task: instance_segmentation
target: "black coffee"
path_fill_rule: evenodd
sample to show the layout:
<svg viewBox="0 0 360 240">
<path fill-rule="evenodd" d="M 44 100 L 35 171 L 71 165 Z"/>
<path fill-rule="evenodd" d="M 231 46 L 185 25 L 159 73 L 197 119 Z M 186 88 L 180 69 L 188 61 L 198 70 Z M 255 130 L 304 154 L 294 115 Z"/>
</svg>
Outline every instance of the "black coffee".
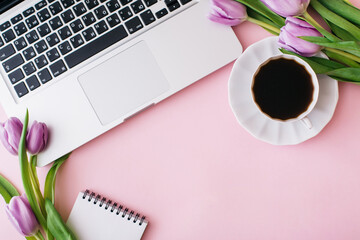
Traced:
<svg viewBox="0 0 360 240">
<path fill-rule="evenodd" d="M 263 112 L 271 117 L 276 119 L 285 120 L 297 117 L 308 109 L 309 106 L 313 99 L 313 94 L 314 88 L 311 76 L 303 66 L 293 60 L 281 58 L 271 60 L 260 68 L 254 79 L 252 90 L 255 101 Z"/>
</svg>

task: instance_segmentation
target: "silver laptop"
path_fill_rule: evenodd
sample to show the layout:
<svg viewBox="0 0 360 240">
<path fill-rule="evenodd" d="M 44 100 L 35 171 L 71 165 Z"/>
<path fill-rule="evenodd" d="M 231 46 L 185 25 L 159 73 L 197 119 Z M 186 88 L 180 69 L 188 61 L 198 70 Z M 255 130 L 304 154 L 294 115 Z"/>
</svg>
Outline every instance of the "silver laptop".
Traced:
<svg viewBox="0 0 360 240">
<path fill-rule="evenodd" d="M 241 54 L 242 48 L 232 29 L 212 22 L 207 19 L 209 8 L 209 0 L 35 0 L 0 0 L 1 9 L 0 24 L 1 37 L 0 46 L 0 101 L 8 116 L 17 116 L 23 120 L 26 108 L 29 109 L 31 121 L 36 120 L 46 123 L 51 131 L 49 146 L 46 151 L 39 156 L 38 165 L 42 167 L 130 118 L 137 113 L 155 104 L 230 62 Z"/>
</svg>

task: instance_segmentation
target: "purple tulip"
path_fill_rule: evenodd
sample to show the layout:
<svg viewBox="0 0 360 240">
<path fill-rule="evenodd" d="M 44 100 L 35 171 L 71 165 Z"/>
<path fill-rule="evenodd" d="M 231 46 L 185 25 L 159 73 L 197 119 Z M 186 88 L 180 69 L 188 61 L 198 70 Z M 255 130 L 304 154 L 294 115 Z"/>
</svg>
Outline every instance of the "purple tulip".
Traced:
<svg viewBox="0 0 360 240">
<path fill-rule="evenodd" d="M 269 9 L 278 14 L 284 17 L 294 16 L 298 16 L 303 14 L 306 10 L 309 4 L 310 0 L 261 0 Z"/>
<path fill-rule="evenodd" d="M 8 216 L 9 219 L 17 230 L 20 233 L 24 236 L 32 236 L 38 232 L 39 228 L 39 224 L 32 210 L 27 198 L 25 194 L 21 195 L 23 196 L 16 196 L 11 199 L 8 205 L 6 205 L 6 212 Z"/>
<path fill-rule="evenodd" d="M 280 47 L 306 57 L 310 57 L 315 55 L 321 50 L 320 46 L 298 38 L 300 36 L 314 36 L 321 37 L 322 35 L 312 26 L 308 23 L 302 20 L 292 17 L 286 18 L 285 26 L 281 28 L 281 31 L 279 37 L 278 43 Z"/>
<path fill-rule="evenodd" d="M 2 143 L 5 147 L 11 154 L 16 155 L 18 154 L 18 149 L 22 131 L 23 125 L 21 121 L 17 118 L 13 117 L 8 119 L 5 123 L 0 123 L 0 139 Z"/>
<path fill-rule="evenodd" d="M 47 127 L 45 123 L 40 123 L 36 121 L 35 120 L 27 134 L 26 140 L 27 148 L 27 149 L 31 154 L 35 155 L 42 151 L 46 147 L 48 140 L 48 131 Z"/>
<path fill-rule="evenodd" d="M 247 19 L 247 16 L 246 7 L 244 6 L 240 3 L 233 0 L 212 0 L 211 3 L 211 11 L 209 15 L 209 19 L 215 22 L 220 23 L 226 25 L 233 26 L 237 25 L 241 23 Z"/>
</svg>

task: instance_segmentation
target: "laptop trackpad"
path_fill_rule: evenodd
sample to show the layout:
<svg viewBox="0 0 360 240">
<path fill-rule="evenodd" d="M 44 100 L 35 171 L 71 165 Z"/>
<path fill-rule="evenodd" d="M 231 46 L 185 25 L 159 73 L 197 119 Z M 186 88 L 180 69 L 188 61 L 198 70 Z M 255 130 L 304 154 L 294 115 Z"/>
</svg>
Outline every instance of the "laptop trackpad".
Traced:
<svg viewBox="0 0 360 240">
<path fill-rule="evenodd" d="M 154 99 L 169 89 L 169 85 L 150 50 L 144 41 L 142 41 L 104 62 L 78 77 L 79 82 L 97 115 L 101 123 L 105 125 L 128 114 L 137 108 L 150 105 Z"/>
</svg>

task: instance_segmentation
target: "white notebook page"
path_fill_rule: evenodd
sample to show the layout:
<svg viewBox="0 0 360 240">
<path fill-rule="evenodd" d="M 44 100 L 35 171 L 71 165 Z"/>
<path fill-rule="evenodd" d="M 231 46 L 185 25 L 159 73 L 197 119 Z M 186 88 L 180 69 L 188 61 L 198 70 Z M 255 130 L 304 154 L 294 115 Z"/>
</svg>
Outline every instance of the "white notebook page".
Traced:
<svg viewBox="0 0 360 240">
<path fill-rule="evenodd" d="M 77 237 L 77 240 L 140 240 L 147 225 L 147 221 L 141 221 L 141 215 L 134 224 L 136 212 L 132 215 L 130 220 L 128 220 L 130 212 L 130 209 L 127 213 L 125 217 L 122 217 L 125 209 L 124 206 L 118 215 L 116 213 L 118 210 L 119 204 L 112 213 L 111 211 L 113 205 L 111 203 L 107 210 L 105 209 L 107 201 L 104 202 L 100 208 L 102 198 L 96 200 L 96 198 L 92 197 L 89 203 L 89 193 L 83 200 L 84 193 L 80 192 L 74 205 L 67 222 L 68 225 Z"/>
</svg>

